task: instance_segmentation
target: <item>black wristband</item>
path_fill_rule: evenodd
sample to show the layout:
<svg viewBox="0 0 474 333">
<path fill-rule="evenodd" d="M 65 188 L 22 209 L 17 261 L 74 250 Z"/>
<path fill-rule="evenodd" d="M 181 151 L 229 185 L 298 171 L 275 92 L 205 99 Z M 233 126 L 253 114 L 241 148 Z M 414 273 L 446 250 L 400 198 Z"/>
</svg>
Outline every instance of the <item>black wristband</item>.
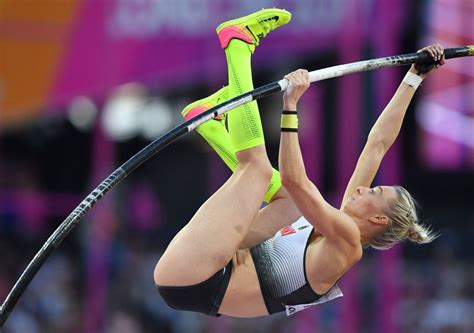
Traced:
<svg viewBox="0 0 474 333">
<path fill-rule="evenodd" d="M 281 132 L 298 132 L 298 128 L 281 128 Z"/>
</svg>

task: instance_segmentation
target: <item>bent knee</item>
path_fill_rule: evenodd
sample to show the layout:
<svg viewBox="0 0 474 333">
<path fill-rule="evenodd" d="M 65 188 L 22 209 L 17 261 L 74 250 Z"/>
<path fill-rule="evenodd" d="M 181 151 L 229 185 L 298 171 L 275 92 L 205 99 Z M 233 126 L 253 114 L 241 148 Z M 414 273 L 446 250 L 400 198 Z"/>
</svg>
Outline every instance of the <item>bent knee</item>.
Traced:
<svg viewBox="0 0 474 333">
<path fill-rule="evenodd" d="M 268 157 L 265 146 L 263 145 L 259 145 L 257 146 L 242 150 L 236 152 L 236 156 L 240 163 L 249 163 L 268 166 L 271 166 Z"/>
<path fill-rule="evenodd" d="M 239 157 L 239 163 L 238 167 L 237 172 L 246 172 L 257 173 L 259 177 L 266 180 L 266 181 L 270 181 L 272 176 L 273 170 L 272 166 L 267 156 L 256 155 L 251 158 L 247 158 L 242 160 L 241 161 Z M 241 151 L 237 154 L 242 153 Z"/>
</svg>

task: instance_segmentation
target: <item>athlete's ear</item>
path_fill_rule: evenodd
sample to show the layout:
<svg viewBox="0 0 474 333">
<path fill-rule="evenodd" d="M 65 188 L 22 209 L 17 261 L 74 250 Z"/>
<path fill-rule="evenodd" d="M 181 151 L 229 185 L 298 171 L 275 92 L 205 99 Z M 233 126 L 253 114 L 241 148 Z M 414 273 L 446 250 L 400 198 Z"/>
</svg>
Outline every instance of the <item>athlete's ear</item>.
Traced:
<svg viewBox="0 0 474 333">
<path fill-rule="evenodd" d="M 376 224 L 380 226 L 384 226 L 388 225 L 389 220 L 387 216 L 385 215 L 375 215 L 371 217 L 370 216 L 369 221 Z"/>
</svg>

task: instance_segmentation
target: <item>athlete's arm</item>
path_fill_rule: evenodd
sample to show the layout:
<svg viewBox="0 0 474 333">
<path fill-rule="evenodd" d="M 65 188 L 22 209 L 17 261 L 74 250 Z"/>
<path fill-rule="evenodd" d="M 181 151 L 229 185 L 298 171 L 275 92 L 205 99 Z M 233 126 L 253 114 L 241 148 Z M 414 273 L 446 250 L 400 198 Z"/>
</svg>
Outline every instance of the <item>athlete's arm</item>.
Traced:
<svg viewBox="0 0 474 333">
<path fill-rule="evenodd" d="M 336 209 L 326 202 L 317 188 L 309 179 L 307 176 L 299 144 L 298 133 L 289 131 L 282 131 L 281 136 L 279 158 L 279 165 L 282 182 L 284 186 L 290 194 L 294 202 L 300 211 L 309 222 L 322 234 L 330 241 L 340 242 L 342 239 L 351 244 L 356 245 L 360 244 L 360 236 L 358 228 L 346 214 Z M 304 70 L 299 70 L 284 77 L 290 81 L 290 85 L 284 95 L 284 111 L 297 111 L 297 102 L 309 86 L 309 81 L 308 72 Z"/>
<path fill-rule="evenodd" d="M 396 139 L 399 133 L 407 110 L 416 90 L 415 88 L 408 84 L 404 80 L 399 86 L 393 97 L 378 118 L 370 132 L 364 148 L 358 160 L 356 167 L 348 184 L 343 198 L 342 205 L 344 204 L 351 194 L 355 192 L 358 186 L 370 187 L 383 158 Z M 419 52 L 426 52 L 430 54 L 434 60 L 439 61 L 439 65 L 444 64 L 443 46 L 436 44 L 421 49 Z M 414 65 L 408 71 L 423 78 L 434 68 L 440 67 L 436 65 L 426 68 L 420 72 L 419 66 Z"/>
</svg>

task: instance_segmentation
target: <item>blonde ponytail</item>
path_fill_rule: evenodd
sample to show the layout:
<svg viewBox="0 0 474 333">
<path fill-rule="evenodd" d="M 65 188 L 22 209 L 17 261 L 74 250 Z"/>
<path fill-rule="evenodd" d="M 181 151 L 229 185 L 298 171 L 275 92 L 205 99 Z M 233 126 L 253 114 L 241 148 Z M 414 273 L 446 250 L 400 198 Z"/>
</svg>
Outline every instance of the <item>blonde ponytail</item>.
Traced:
<svg viewBox="0 0 474 333">
<path fill-rule="evenodd" d="M 392 247 L 396 244 L 406 239 L 414 243 L 423 244 L 431 242 L 439 236 L 439 234 L 434 232 L 431 227 L 418 223 L 418 218 L 416 209 L 417 205 L 410 193 L 404 188 L 396 185 L 394 188 L 397 194 L 397 198 L 391 205 L 387 214 L 389 221 L 389 225 L 385 231 L 375 237 L 369 244 L 371 247 L 382 250 L 388 249 Z"/>
<path fill-rule="evenodd" d="M 430 243 L 431 242 L 439 236 L 439 234 L 433 232 L 431 228 L 426 226 L 415 223 L 414 223 L 412 227 L 410 227 L 408 234 L 408 239 L 412 242 L 420 244 Z"/>
</svg>

